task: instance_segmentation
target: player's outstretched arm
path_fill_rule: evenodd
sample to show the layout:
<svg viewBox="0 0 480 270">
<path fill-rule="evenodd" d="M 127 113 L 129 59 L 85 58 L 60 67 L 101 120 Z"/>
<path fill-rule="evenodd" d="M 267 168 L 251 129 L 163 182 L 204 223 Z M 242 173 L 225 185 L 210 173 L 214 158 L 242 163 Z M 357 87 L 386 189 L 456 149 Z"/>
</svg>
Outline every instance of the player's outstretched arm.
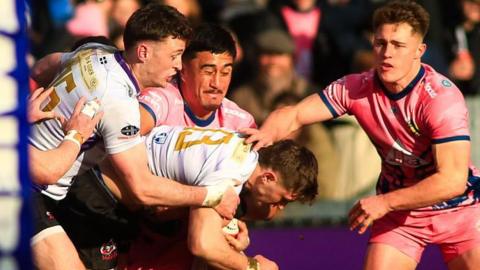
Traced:
<svg viewBox="0 0 480 270">
<path fill-rule="evenodd" d="M 77 103 L 75 107 L 72 115 L 69 120 L 63 120 L 63 128 L 66 136 L 57 148 L 46 151 L 40 151 L 33 146 L 29 145 L 29 158 L 31 178 L 34 183 L 45 185 L 56 183 L 71 167 L 80 151 L 82 143 L 91 136 L 97 123 L 99 122 L 103 115 L 103 112 L 96 113 L 93 118 L 89 115 L 81 112 L 85 104 L 86 98 L 82 97 Z"/>
<path fill-rule="evenodd" d="M 305 125 L 333 118 L 331 113 L 318 94 L 312 94 L 304 99 L 296 105 L 292 106 L 287 106 L 276 110 L 269 115 L 259 130 L 247 128 L 239 130 L 251 136 L 245 141 L 248 143 L 256 143 L 253 150 L 257 150 L 262 147 L 267 146 L 287 136 L 292 132 Z"/>
<path fill-rule="evenodd" d="M 433 152 L 436 164 L 436 173 L 420 181 L 416 184 L 406 188 L 400 189 L 384 194 L 364 198 L 357 202 L 351 210 L 349 214 L 349 223 L 351 229 L 360 228 L 358 233 L 363 233 L 366 229 L 373 221 L 382 217 L 390 211 L 399 210 L 406 210 L 419 208 L 433 205 L 453 198 L 462 194 L 465 192 L 468 175 L 468 165 L 470 153 L 470 145 L 469 141 L 455 141 L 451 142 L 443 143 L 433 145 Z"/>
<path fill-rule="evenodd" d="M 137 145 L 125 151 L 115 154 L 110 155 L 110 159 L 117 175 L 130 193 L 129 196 L 133 201 L 134 204 L 151 206 L 159 205 L 166 206 L 199 206 L 214 207 L 223 216 L 227 218 L 232 218 L 238 204 L 239 200 L 238 196 L 233 192 L 225 192 L 227 187 L 213 188 L 209 188 L 184 185 L 172 180 L 162 177 L 153 175 L 149 170 L 147 164 L 147 156 L 144 144 L 137 144 Z"/>
<path fill-rule="evenodd" d="M 241 270 L 250 269 L 275 270 L 279 268 L 274 262 L 267 259 L 262 256 L 258 256 L 258 260 L 246 256 L 233 249 L 228 243 L 223 234 L 222 230 L 223 224 L 222 219 L 214 210 L 207 208 L 192 208 L 190 212 L 188 239 L 188 246 L 193 255 L 200 257 L 209 264 L 219 269 L 230 269 Z M 259 268 L 252 265 L 258 263 Z"/>
</svg>

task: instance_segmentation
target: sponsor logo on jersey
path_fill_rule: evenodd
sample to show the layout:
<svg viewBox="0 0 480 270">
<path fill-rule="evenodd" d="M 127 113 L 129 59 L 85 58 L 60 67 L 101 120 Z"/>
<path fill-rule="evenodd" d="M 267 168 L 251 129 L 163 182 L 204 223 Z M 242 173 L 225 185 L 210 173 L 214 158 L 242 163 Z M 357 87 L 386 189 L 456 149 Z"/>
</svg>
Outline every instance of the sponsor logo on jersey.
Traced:
<svg viewBox="0 0 480 270">
<path fill-rule="evenodd" d="M 395 165 L 405 166 L 415 168 L 423 166 L 429 164 L 428 162 L 419 157 L 418 157 L 411 152 L 406 149 L 401 143 L 398 139 L 397 141 L 393 143 L 392 147 L 385 159 L 388 164 Z"/>
<path fill-rule="evenodd" d="M 434 98 L 438 95 L 437 94 L 433 89 L 431 86 L 431 85 L 428 81 L 425 86 L 426 93 L 427 92 L 430 96 L 430 97 Z"/>
<path fill-rule="evenodd" d="M 100 247 L 100 251 L 103 260 L 111 260 L 116 258 L 117 256 L 117 250 L 116 245 L 113 241 L 112 239 L 105 243 Z"/>
<path fill-rule="evenodd" d="M 133 125 L 128 125 L 121 129 L 121 133 L 126 136 L 128 137 L 132 137 L 135 136 L 139 132 L 139 128 Z"/>
<path fill-rule="evenodd" d="M 407 124 L 410 130 L 415 136 L 419 136 L 421 135 L 418 127 L 414 121 L 412 120 L 414 119 L 411 119 L 407 121 Z"/>
<path fill-rule="evenodd" d="M 443 79 L 445 80 L 442 80 L 441 84 L 446 87 L 451 87 L 452 85 L 452 84 L 449 80 Z"/>
<path fill-rule="evenodd" d="M 247 116 L 243 113 L 239 111 L 234 110 L 229 108 L 223 107 L 224 112 L 227 114 L 233 115 L 243 119 L 247 118 L 245 117 Z"/>
<path fill-rule="evenodd" d="M 107 60 L 108 59 L 104 56 L 100 57 L 100 63 L 103 65 L 108 63 Z"/>
<path fill-rule="evenodd" d="M 98 87 L 99 82 L 97 78 L 94 70 L 92 58 L 92 54 L 93 50 L 89 49 L 87 50 L 83 50 L 79 52 L 77 56 L 80 67 L 81 74 L 85 84 L 88 89 L 88 90 L 92 91 L 96 88 Z"/>
<path fill-rule="evenodd" d="M 163 132 L 161 133 L 155 134 L 153 138 L 153 141 L 157 144 L 164 144 L 167 138 L 167 133 Z"/>
</svg>

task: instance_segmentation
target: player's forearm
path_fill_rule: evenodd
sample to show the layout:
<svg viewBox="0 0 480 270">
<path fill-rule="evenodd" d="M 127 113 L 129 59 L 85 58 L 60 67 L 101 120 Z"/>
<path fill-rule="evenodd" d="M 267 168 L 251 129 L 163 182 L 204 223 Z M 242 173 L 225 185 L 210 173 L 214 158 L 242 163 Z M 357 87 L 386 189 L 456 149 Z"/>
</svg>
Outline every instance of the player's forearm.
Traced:
<svg viewBox="0 0 480 270">
<path fill-rule="evenodd" d="M 287 106 L 280 109 L 276 110 L 269 115 L 259 130 L 263 131 L 267 131 L 271 132 L 274 136 L 274 140 L 276 141 L 286 137 L 292 132 L 296 130 L 301 127 L 302 123 L 299 122 L 299 117 L 297 116 L 297 112 L 294 106 Z"/>
<path fill-rule="evenodd" d="M 464 172 L 459 172 L 447 175 L 440 173 L 436 173 L 426 178 L 414 185 L 407 188 L 400 189 L 387 193 L 383 195 L 390 207 L 394 210 L 404 210 L 415 209 L 429 206 L 451 199 L 464 193 L 466 188 L 467 174 L 467 170 Z"/>
<path fill-rule="evenodd" d="M 224 256 L 208 256 L 211 254 L 213 255 L 217 252 L 214 250 L 210 250 L 205 254 L 201 255 L 196 255 L 197 257 L 201 257 L 206 263 L 216 269 L 235 270 L 243 270 L 247 269 L 249 263 L 247 256 L 232 250 L 232 254 Z"/>
<path fill-rule="evenodd" d="M 150 206 L 160 205 L 165 206 L 201 206 L 206 194 L 206 189 L 202 187 L 188 186 L 163 177 L 153 175 L 149 173 L 142 176 L 127 175 L 126 178 L 130 178 L 127 182 L 136 184 L 130 184 L 130 189 L 133 194 L 132 198 L 137 201 L 133 203 Z"/>
<path fill-rule="evenodd" d="M 204 199 L 207 193 L 206 188 L 202 187 L 187 186 L 160 176 L 155 176 L 149 171 L 145 148 L 144 144 L 138 144 L 130 149 L 110 156 L 111 163 L 123 186 L 129 191 L 129 195 L 134 204 L 153 206 L 157 205 L 170 206 L 201 206 Z"/>
<path fill-rule="evenodd" d="M 205 208 L 193 208 L 190 213 L 188 242 L 189 248 L 193 255 L 201 258 L 207 263 L 219 269 L 234 269 L 243 270 L 247 269 L 248 263 L 248 258 L 244 255 L 231 248 L 224 236 L 221 228 L 223 227 L 222 220 L 218 214 L 213 209 Z"/>
<path fill-rule="evenodd" d="M 73 141 L 62 141 L 62 143 L 55 149 L 44 151 L 39 150 L 32 146 L 29 146 L 30 171 L 32 180 L 35 183 L 44 185 L 47 184 L 54 184 L 70 169 L 78 154 L 80 149 Z"/>
</svg>

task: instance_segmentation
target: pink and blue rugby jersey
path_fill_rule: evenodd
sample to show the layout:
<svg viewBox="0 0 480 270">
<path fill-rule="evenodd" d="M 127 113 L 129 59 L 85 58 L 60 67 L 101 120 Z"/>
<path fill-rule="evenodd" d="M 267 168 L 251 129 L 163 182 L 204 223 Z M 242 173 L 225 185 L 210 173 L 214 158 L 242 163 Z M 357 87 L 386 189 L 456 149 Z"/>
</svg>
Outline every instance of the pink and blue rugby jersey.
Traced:
<svg viewBox="0 0 480 270">
<path fill-rule="evenodd" d="M 222 127 L 237 130 L 241 128 L 250 127 L 256 128 L 256 124 L 252 115 L 239 107 L 238 105 L 224 97 L 219 109 L 208 118 L 204 120 L 197 118 L 188 106 L 184 101 L 180 91 L 176 83 L 169 83 L 166 88 L 148 88 L 142 91 L 138 98 L 140 105 L 144 107 L 154 118 L 155 126 L 163 125 L 178 126 L 194 126 L 216 128 Z"/>
<path fill-rule="evenodd" d="M 427 65 L 423 65 L 414 80 L 404 90 L 396 94 L 389 93 L 378 78 L 373 70 L 364 73 L 348 75 L 334 82 L 324 89 L 319 95 L 334 117 L 347 113 L 355 116 L 375 146 L 382 160 L 382 168 L 377 185 L 377 193 L 384 193 L 401 188 L 410 186 L 436 172 L 431 145 L 459 140 L 470 140 L 468 125 L 468 112 L 462 95 L 458 88 L 449 80 Z M 480 198 L 480 179 L 478 171 L 470 164 L 468 181 L 465 194 L 440 204 L 420 209 L 442 209 L 477 203 Z"/>
</svg>

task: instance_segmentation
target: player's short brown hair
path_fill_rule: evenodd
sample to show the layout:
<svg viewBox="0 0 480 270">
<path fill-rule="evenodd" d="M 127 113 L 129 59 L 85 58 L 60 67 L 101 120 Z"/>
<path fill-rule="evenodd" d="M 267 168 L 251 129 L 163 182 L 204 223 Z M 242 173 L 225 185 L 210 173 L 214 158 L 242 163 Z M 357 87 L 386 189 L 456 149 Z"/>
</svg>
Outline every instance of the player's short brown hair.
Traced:
<svg viewBox="0 0 480 270">
<path fill-rule="evenodd" d="M 157 3 L 152 3 L 134 12 L 127 22 L 124 33 L 124 44 L 126 51 L 132 47 L 139 41 L 146 40 L 161 41 L 169 37 L 181 39 L 187 41 L 192 33 L 192 29 L 186 17 L 173 7 L 159 4 Z"/>
<path fill-rule="evenodd" d="M 297 195 L 296 199 L 302 202 L 310 202 L 314 200 L 317 193 L 318 184 L 317 183 L 318 168 L 317 159 L 311 151 L 305 147 L 301 146 L 292 140 L 283 140 L 277 142 L 270 146 L 262 148 L 258 151 L 259 155 L 259 165 L 264 168 L 269 168 L 281 174 L 283 185 L 290 191 L 291 191 Z"/>
<path fill-rule="evenodd" d="M 375 10 L 373 17 L 373 31 L 376 31 L 379 26 L 386 24 L 392 24 L 407 23 L 413 28 L 413 32 L 420 34 L 423 38 L 428 31 L 430 21 L 430 17 L 428 12 L 420 5 L 413 1 L 407 0 L 397 1 L 399 0 L 390 2 Z"/>
</svg>

